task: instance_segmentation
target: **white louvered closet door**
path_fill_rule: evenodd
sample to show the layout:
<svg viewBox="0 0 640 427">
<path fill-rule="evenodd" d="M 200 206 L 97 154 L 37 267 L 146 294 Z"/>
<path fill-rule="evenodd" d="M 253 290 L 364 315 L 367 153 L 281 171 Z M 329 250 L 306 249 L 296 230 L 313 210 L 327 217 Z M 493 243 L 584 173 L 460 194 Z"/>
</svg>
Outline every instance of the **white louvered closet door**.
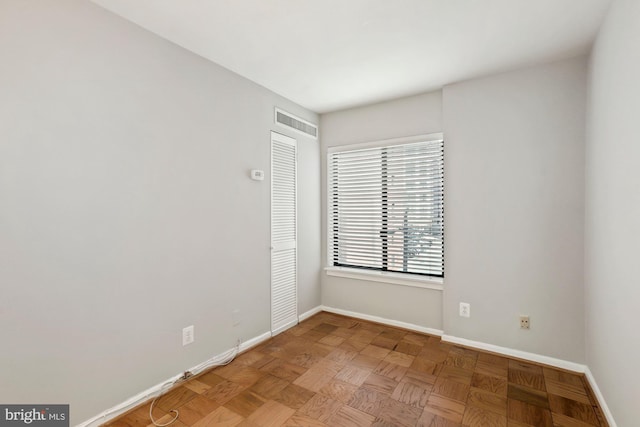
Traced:
<svg viewBox="0 0 640 427">
<path fill-rule="evenodd" d="M 295 139 L 272 132 L 271 137 L 271 286 L 271 333 L 275 335 L 298 323 L 297 304 L 297 193 L 297 148 Z"/>
</svg>

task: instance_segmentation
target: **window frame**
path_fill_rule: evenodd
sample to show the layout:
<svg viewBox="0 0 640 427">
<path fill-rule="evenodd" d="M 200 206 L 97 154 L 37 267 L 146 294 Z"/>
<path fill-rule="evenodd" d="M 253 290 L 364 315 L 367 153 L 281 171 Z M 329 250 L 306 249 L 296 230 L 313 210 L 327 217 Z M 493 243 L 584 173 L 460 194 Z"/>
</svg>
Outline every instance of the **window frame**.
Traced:
<svg viewBox="0 0 640 427">
<path fill-rule="evenodd" d="M 434 276 L 403 272 L 378 270 L 365 267 L 333 266 L 333 243 L 332 230 L 333 224 L 332 209 L 333 205 L 331 201 L 332 193 L 331 183 L 332 179 L 329 159 L 331 154 L 339 152 L 363 149 L 369 149 L 410 144 L 414 143 L 444 140 L 444 133 L 427 134 L 345 145 L 327 146 L 326 157 L 326 190 L 325 194 L 327 202 L 326 209 L 326 264 L 325 271 L 327 275 L 348 278 L 395 284 L 408 286 L 442 290 L 444 282 L 444 276 Z"/>
</svg>

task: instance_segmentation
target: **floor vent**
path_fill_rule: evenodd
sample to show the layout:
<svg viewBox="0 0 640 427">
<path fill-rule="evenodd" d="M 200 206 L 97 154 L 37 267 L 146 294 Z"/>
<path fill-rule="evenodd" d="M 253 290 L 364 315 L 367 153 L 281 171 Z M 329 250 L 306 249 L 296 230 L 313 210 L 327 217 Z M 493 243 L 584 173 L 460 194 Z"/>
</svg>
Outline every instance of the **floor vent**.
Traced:
<svg viewBox="0 0 640 427">
<path fill-rule="evenodd" d="M 278 108 L 275 108 L 275 121 L 276 123 L 289 128 L 297 132 L 313 137 L 314 139 L 318 139 L 318 129 L 317 125 L 311 123 Z"/>
</svg>

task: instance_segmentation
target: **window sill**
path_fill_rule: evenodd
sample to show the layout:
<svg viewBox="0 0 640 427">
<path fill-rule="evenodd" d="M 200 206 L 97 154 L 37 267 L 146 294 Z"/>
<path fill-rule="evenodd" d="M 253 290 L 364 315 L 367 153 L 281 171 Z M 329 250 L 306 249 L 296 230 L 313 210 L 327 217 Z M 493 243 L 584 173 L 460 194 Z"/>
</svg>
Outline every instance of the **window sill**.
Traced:
<svg viewBox="0 0 640 427">
<path fill-rule="evenodd" d="M 430 277 L 423 277 L 391 272 L 371 271 L 342 267 L 326 267 L 325 271 L 328 276 L 331 276 L 370 281 L 428 289 L 443 291 L 444 280 L 440 278 Z"/>
</svg>

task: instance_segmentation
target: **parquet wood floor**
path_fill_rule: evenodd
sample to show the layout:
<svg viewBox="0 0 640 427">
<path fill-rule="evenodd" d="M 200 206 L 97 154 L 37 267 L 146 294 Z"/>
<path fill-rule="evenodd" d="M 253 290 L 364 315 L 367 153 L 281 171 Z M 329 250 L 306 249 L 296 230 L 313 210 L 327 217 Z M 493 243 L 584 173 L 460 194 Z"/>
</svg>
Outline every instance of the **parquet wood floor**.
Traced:
<svg viewBox="0 0 640 427">
<path fill-rule="evenodd" d="M 177 409 L 181 416 L 172 426 L 308 427 L 389 426 L 423 427 L 484 426 L 495 427 L 548 426 L 582 427 L 607 425 L 583 375 L 503 357 L 442 342 L 440 338 L 323 312 L 239 356 L 229 365 L 213 369 L 174 388 L 156 403 L 154 414 L 161 424 L 171 419 L 170 410 Z M 152 426 L 148 416 L 149 402 L 110 422 L 109 427 Z"/>
</svg>

